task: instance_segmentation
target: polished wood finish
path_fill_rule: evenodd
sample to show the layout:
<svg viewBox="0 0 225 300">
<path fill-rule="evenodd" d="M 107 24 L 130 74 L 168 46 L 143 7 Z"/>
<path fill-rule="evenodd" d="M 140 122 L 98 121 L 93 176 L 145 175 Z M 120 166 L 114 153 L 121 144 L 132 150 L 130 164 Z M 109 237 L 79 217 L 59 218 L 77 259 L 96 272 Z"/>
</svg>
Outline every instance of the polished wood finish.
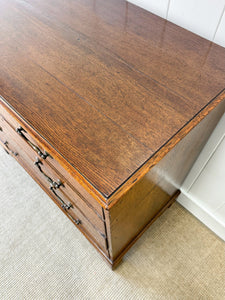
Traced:
<svg viewBox="0 0 225 300">
<path fill-rule="evenodd" d="M 72 1 L 48 0 L 0 0 L 0 39 L 1 43 L 0 70 L 0 125 L 3 129 L 0 133 L 0 141 L 5 149 L 22 165 L 59 206 L 59 199 L 52 193 L 43 172 L 55 181 L 59 178 L 64 185 L 57 189 L 58 195 L 68 203 L 72 203 L 74 208 L 64 211 L 68 216 L 70 210 L 74 216 L 82 218 L 84 225 L 76 225 L 104 256 L 110 264 L 115 266 L 133 243 L 156 218 L 174 201 L 183 180 L 220 117 L 225 110 L 225 49 L 133 5 L 123 0 L 76 0 Z M 26 138 L 39 148 L 41 152 L 51 154 L 46 159 L 40 158 L 42 173 L 35 163 L 37 154 L 28 142 L 15 132 L 21 125 Z"/>
<path fill-rule="evenodd" d="M 74 1 L 44 0 L 34 1 L 0 0 L 1 44 L 1 82 L 0 93 L 27 122 L 57 150 L 72 166 L 104 196 L 108 197 L 117 189 L 139 168 L 184 126 L 224 88 L 225 76 L 225 53 L 224 49 L 168 22 L 121 0 L 93 1 L 78 0 Z"/>
<path fill-rule="evenodd" d="M 107 218 L 107 224 L 110 231 L 109 240 L 109 249 L 112 261 L 116 263 L 121 254 L 126 252 L 132 243 L 140 233 L 148 228 L 148 224 L 155 220 L 156 215 L 167 207 L 175 196 L 180 188 L 182 183 L 190 169 L 207 140 L 212 131 L 225 110 L 225 101 L 223 101 L 201 122 L 156 165 L 143 177 L 132 186 L 113 206 L 109 208 L 106 214 Z"/>
<path fill-rule="evenodd" d="M 53 169 L 57 170 L 61 175 L 61 177 L 66 179 L 77 193 L 82 195 L 91 207 L 96 211 L 99 216 L 102 216 L 102 207 L 103 203 L 101 200 L 101 195 L 98 199 L 101 205 L 96 201 L 94 197 L 91 196 L 95 194 L 93 194 L 92 189 L 87 189 L 86 191 L 80 183 L 79 185 L 80 180 L 76 176 L 76 171 L 74 168 L 74 172 L 69 173 L 68 165 L 62 157 L 60 163 L 58 162 L 59 158 L 56 151 L 40 136 L 37 135 L 27 123 L 25 123 L 23 119 L 13 111 L 9 107 L 0 97 L 0 114 L 6 122 L 4 126 L 8 123 L 13 130 L 13 131 L 21 126 L 27 131 L 25 134 L 27 138 L 40 148 L 44 152 L 48 152 L 54 159 L 47 157 L 46 161 Z M 17 136 L 17 140 L 18 144 L 23 143 L 23 146 L 26 150 L 28 146 L 22 139 Z M 36 159 L 36 153 L 31 153 L 28 149 L 28 151 L 32 159 Z"/>
<path fill-rule="evenodd" d="M 135 243 L 145 232 L 166 210 L 171 207 L 180 193 L 180 191 L 177 191 L 170 199 L 155 215 L 142 229 L 143 230 L 139 230 L 139 233 L 133 237 L 133 238 L 130 242 L 119 254 L 116 258 L 112 259 L 111 260 L 111 266 L 113 270 L 122 262 L 123 257 L 127 252 Z"/>
<path fill-rule="evenodd" d="M 105 226 L 103 216 L 96 215 L 96 212 L 86 205 L 85 201 L 84 201 L 71 191 L 68 197 L 68 191 L 65 192 L 64 189 L 68 188 L 67 182 L 63 181 L 64 187 L 57 188 L 55 191 L 66 204 L 72 203 L 72 207 L 68 210 L 63 210 L 70 219 L 74 222 L 74 220 L 79 220 L 81 224 L 76 224 L 82 232 L 92 240 L 95 245 L 108 255 L 108 249 L 105 232 Z M 8 154 L 11 154 L 23 167 L 38 183 L 44 190 L 62 210 L 61 203 L 55 195 L 50 189 L 50 183 L 38 170 L 34 163 L 36 161 L 31 157 L 37 153 L 27 147 L 25 142 L 21 139 L 13 128 L 3 115 L 0 114 L 0 142 Z M 55 171 L 48 167 L 45 160 L 42 160 L 43 165 L 42 166 L 44 171 L 54 178 Z"/>
</svg>

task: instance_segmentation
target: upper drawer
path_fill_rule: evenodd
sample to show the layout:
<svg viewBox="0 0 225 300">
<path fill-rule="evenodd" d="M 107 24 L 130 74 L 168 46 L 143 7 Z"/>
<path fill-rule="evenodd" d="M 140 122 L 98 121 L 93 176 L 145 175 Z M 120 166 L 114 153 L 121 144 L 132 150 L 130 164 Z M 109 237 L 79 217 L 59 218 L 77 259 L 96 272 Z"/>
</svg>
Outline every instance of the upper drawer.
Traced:
<svg viewBox="0 0 225 300">
<path fill-rule="evenodd" d="M 0 104 L 0 122 L 4 122 L 4 126 L 8 126 L 9 131 L 11 127 L 12 132 L 17 132 L 17 137 L 18 135 L 17 143 L 20 144 L 22 143 L 25 149 L 25 144 L 27 145 L 26 149 L 29 153 L 29 155 L 34 161 L 37 156 L 44 157 L 45 161 L 51 168 L 51 169 L 55 171 L 63 182 L 67 182 L 69 186 L 73 189 L 75 193 L 79 195 L 96 214 L 103 220 L 103 211 L 101 205 L 86 191 L 84 187 L 79 184 L 76 179 L 67 172 L 58 162 L 58 161 L 53 158 L 52 154 L 50 155 L 47 153 L 40 142 L 31 136 L 27 130 L 25 131 L 19 122 L 10 115 L 6 109 Z M 15 113 L 12 111 L 13 115 Z"/>
</svg>

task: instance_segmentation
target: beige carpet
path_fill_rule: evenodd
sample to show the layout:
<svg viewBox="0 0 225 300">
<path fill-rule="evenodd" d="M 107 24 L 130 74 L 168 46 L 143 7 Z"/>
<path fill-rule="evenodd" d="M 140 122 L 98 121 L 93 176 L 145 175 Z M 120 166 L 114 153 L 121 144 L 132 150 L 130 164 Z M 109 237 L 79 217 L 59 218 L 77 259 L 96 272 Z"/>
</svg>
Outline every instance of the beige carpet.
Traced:
<svg viewBox="0 0 225 300">
<path fill-rule="evenodd" d="M 73 225 L 17 163 L 1 149 L 0 156 L 0 299 L 134 299 L 207 299 L 220 300 L 225 299 L 225 244 L 196 219 L 176 203 L 162 216 L 158 219 L 129 252 L 125 257 L 123 263 L 113 272 L 89 243 Z"/>
</svg>

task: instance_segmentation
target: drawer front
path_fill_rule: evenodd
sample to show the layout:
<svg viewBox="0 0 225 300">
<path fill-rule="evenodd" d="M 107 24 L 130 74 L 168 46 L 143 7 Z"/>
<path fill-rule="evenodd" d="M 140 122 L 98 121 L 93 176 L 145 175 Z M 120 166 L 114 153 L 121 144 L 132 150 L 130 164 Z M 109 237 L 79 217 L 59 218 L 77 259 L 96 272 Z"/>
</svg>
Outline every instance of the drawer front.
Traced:
<svg viewBox="0 0 225 300">
<path fill-rule="evenodd" d="M 0 110 L 0 126 L 4 127 L 6 131 L 10 134 L 17 143 L 30 157 L 34 163 L 37 159 L 37 157 L 43 161 L 44 161 L 45 165 L 49 165 L 49 169 L 53 173 L 55 178 L 60 178 L 61 181 L 64 182 L 65 192 L 67 195 L 73 199 L 80 199 L 80 206 L 87 210 L 88 214 L 90 213 L 92 215 L 94 211 L 103 222 L 104 220 L 101 206 L 93 199 L 91 204 L 85 196 L 84 198 L 84 193 L 80 193 L 80 190 L 76 189 L 77 185 L 74 187 L 67 179 L 65 175 L 66 170 L 64 168 L 64 175 L 60 173 L 60 171 L 56 168 L 57 162 L 53 159 L 51 155 L 49 155 L 44 151 L 40 149 L 37 142 L 33 141 L 33 139 L 23 130 L 20 127 L 15 120 L 10 119 L 10 122 L 2 115 Z M 16 129 L 20 128 L 19 132 L 16 133 Z M 41 156 L 36 152 L 41 151 Z M 42 155 L 46 159 L 41 158 Z M 97 216 L 93 216 L 94 220 Z M 85 190 L 86 194 L 85 195 L 89 193 Z M 16 124 L 18 127 L 14 127 Z M 61 171 L 62 169 L 61 165 L 60 167 Z M 93 207 L 93 202 L 95 204 Z M 4 132 L 1 133 L 4 135 Z M 73 181 L 75 182 L 75 178 Z"/>
<path fill-rule="evenodd" d="M 18 148 L 13 142 L 12 144 L 12 139 L 6 135 L 4 133 L 4 137 L 2 133 L 1 126 L 0 128 L 0 143 L 2 147 L 3 147 L 7 154 L 9 154 L 15 157 L 19 156 L 18 155 Z"/>
<path fill-rule="evenodd" d="M 2 118 L 6 120 L 6 121 L 13 130 L 14 131 L 18 131 L 17 136 L 21 138 L 18 140 L 19 145 L 25 141 L 29 149 L 30 157 L 32 154 L 32 159 L 35 159 L 38 155 L 41 159 L 41 156 L 44 156 L 46 161 L 50 166 L 53 169 L 62 177 L 64 181 L 68 182 L 69 185 L 73 187 L 73 188 L 88 204 L 98 215 L 99 217 L 103 219 L 103 211 L 101 205 L 86 191 L 84 187 L 79 184 L 74 177 L 69 174 L 66 169 L 61 166 L 59 162 L 49 155 L 46 156 L 46 152 L 42 145 L 41 145 L 39 141 L 34 138 L 26 131 L 21 128 L 21 124 L 18 123 L 4 107 L 0 104 L 0 119 Z M 40 155 L 36 152 L 40 151 Z M 25 144 L 23 143 L 23 148 Z"/>
<path fill-rule="evenodd" d="M 65 199 L 71 203 L 80 210 L 94 227 L 97 230 L 102 234 L 106 233 L 105 232 L 105 225 L 103 220 L 89 207 L 85 201 L 81 198 L 82 196 L 75 192 L 70 186 L 67 182 L 65 182 L 63 177 L 59 176 L 44 160 L 37 157 L 35 161 L 33 161 L 35 166 L 41 177 L 45 180 L 51 190 L 51 187 L 54 193 L 57 189 L 57 194 L 63 199 Z"/>
<path fill-rule="evenodd" d="M 102 219 L 89 207 L 87 203 L 80 198 L 67 183 L 62 180 L 58 187 L 54 183 L 59 182 L 61 179 L 55 171 L 48 165 L 44 159 L 39 158 L 26 142 L 23 140 L 1 114 L 0 117 L 0 143 L 4 148 L 7 153 L 12 155 L 41 186 L 54 200 L 64 211 L 67 215 L 83 233 L 93 241 L 103 251 L 107 254 L 107 243 L 105 233 L 105 225 Z"/>
</svg>

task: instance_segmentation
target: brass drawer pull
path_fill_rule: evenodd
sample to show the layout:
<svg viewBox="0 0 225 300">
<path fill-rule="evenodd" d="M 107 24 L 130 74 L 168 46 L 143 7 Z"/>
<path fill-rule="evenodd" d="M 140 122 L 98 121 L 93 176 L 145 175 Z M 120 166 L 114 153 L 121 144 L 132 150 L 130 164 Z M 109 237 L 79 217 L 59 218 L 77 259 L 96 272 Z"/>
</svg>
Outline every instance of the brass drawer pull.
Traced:
<svg viewBox="0 0 225 300">
<path fill-rule="evenodd" d="M 43 164 L 39 159 L 38 157 L 37 160 L 34 164 L 38 167 L 39 171 L 45 176 L 48 182 L 50 182 L 50 189 L 60 202 L 61 203 L 61 207 L 65 210 L 68 210 L 73 207 L 71 203 L 66 204 L 62 199 L 56 192 L 55 190 L 59 188 L 59 187 L 64 185 L 63 184 L 59 179 L 58 182 L 53 181 L 42 169 L 40 165 Z"/>
<path fill-rule="evenodd" d="M 66 204 L 62 199 L 56 192 L 53 186 L 50 186 L 50 189 L 61 203 L 61 207 L 65 210 L 70 210 L 68 209 L 73 208 L 72 204 L 70 203 Z"/>
<path fill-rule="evenodd" d="M 11 150 L 8 145 L 8 144 L 7 140 L 5 143 L 4 141 L 4 144 L 7 149 L 8 150 L 4 149 L 5 150 L 7 154 L 12 154 L 14 156 L 18 156 L 18 153 Z"/>
<path fill-rule="evenodd" d="M 23 132 L 27 133 L 26 132 L 25 128 L 24 130 L 20 125 L 16 130 L 17 133 L 29 144 L 32 148 L 41 158 L 45 159 L 49 156 L 50 156 L 47 152 L 43 153 L 40 149 L 39 147 L 38 147 L 34 144 L 25 136 Z"/>
<path fill-rule="evenodd" d="M 63 184 L 59 179 L 58 182 L 53 181 L 42 169 L 40 165 L 44 165 L 43 164 L 39 158 L 37 158 L 36 162 L 34 164 L 45 177 L 47 180 L 47 181 L 51 183 L 51 187 L 52 185 L 55 189 L 61 187 L 59 186 L 63 186 Z"/>
<path fill-rule="evenodd" d="M 50 186 L 50 189 L 54 194 L 60 202 L 61 204 L 61 206 L 65 211 L 68 211 L 70 208 L 73 208 L 73 206 L 70 202 L 67 204 L 63 201 L 61 197 L 57 194 L 53 186 Z M 81 221 L 78 219 L 73 218 L 68 212 L 67 213 L 67 214 L 72 221 L 77 225 L 81 224 Z"/>
<path fill-rule="evenodd" d="M 81 224 L 81 221 L 78 219 L 74 219 L 68 212 L 67 214 L 73 222 L 77 225 Z"/>
</svg>

